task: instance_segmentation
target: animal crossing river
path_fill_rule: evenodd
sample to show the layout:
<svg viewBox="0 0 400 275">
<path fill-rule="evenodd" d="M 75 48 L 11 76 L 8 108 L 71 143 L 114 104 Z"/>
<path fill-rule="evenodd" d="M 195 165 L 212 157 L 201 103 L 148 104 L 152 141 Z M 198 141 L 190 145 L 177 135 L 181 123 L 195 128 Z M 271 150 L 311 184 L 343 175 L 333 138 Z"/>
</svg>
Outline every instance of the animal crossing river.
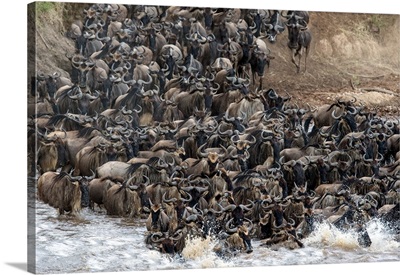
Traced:
<svg viewBox="0 0 400 275">
<path fill-rule="evenodd" d="M 400 243 L 391 232 L 380 223 L 373 220 L 366 226 L 373 244 L 369 247 L 365 248 L 359 246 L 356 235 L 351 232 L 341 232 L 325 223 L 319 224 L 314 232 L 307 238 L 303 240 L 306 247 L 292 250 L 281 247 L 267 247 L 262 245 L 262 241 L 253 240 L 253 253 L 238 253 L 233 257 L 221 258 L 214 251 L 217 242 L 212 239 L 196 239 L 188 240 L 185 248 L 180 256 L 171 257 L 147 248 L 145 243 L 146 229 L 144 220 L 137 220 L 110 217 L 100 210 L 93 211 L 87 208 L 83 209 L 81 221 L 70 217 L 58 216 L 56 209 L 36 200 L 36 261 L 37 273 L 107 272 L 179 269 L 190 269 L 228 267 L 242 267 L 315 264 L 346 263 L 400 261 Z"/>
</svg>

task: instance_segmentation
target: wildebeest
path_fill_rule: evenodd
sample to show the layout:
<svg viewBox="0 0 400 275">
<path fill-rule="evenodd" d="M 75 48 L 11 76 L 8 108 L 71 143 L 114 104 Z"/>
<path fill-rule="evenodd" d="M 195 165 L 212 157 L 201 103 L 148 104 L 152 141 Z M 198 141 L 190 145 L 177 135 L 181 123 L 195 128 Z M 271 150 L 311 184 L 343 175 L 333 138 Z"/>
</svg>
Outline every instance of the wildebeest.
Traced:
<svg viewBox="0 0 400 275">
<path fill-rule="evenodd" d="M 123 178 L 102 177 L 100 178 L 95 178 L 91 180 L 88 184 L 88 188 L 90 201 L 90 208 L 94 210 L 95 206 L 95 204 L 101 208 L 101 206 L 105 204 L 104 203 L 107 193 L 107 191 L 112 185 L 117 184 L 121 184 L 125 181 L 124 180 Z"/>
<path fill-rule="evenodd" d="M 76 155 L 76 163 L 75 168 L 74 175 L 82 175 L 89 176 L 95 173 L 96 168 L 107 162 L 109 159 L 108 152 L 108 147 L 112 147 L 105 144 L 98 144 L 93 146 L 86 146 L 81 149 Z"/>
<path fill-rule="evenodd" d="M 114 215 L 116 216 L 133 218 L 139 216 L 141 208 L 141 203 L 139 193 L 143 187 L 136 185 L 130 185 L 126 180 L 121 184 L 114 184 L 106 191 L 106 195 L 104 199 L 104 206 L 107 211 L 107 215 Z"/>
<path fill-rule="evenodd" d="M 38 144 L 39 148 L 37 152 L 37 163 L 38 169 L 40 174 L 50 171 L 54 171 L 65 164 L 66 157 L 65 154 L 65 149 L 63 143 L 62 137 L 56 136 L 48 137 L 47 134 L 41 135 L 40 132 L 36 132 L 42 137 Z"/>
<path fill-rule="evenodd" d="M 171 234 L 168 232 L 162 232 L 158 231 L 149 233 L 149 234 L 146 238 L 145 242 L 151 249 L 155 249 L 160 252 L 172 255 L 179 253 L 181 253 L 185 245 L 185 241 L 186 235 L 181 228 Z"/>
<path fill-rule="evenodd" d="M 258 89 L 262 91 L 262 84 L 265 73 L 265 68 L 269 68 L 270 62 L 270 60 L 274 58 L 270 55 L 271 51 L 270 50 L 262 39 L 258 38 L 254 40 L 254 45 L 250 60 L 251 69 L 252 75 L 252 83 L 253 87 L 257 87 L 254 85 L 256 85 L 255 81 L 258 75 L 259 81 Z"/>
<path fill-rule="evenodd" d="M 152 204 L 150 210 L 149 208 L 150 213 L 146 221 L 146 227 L 149 232 L 158 232 L 156 231 L 164 232 L 168 232 L 170 228 L 170 219 L 163 209 L 162 209 L 160 204 Z"/>
<path fill-rule="evenodd" d="M 67 212 L 74 216 L 78 216 L 80 215 L 82 200 L 82 195 L 86 194 L 80 190 L 85 188 L 80 181 L 83 177 L 72 177 L 67 173 L 63 172 L 59 173 L 50 171 L 43 174 L 39 177 L 37 186 L 38 194 L 38 199 L 51 206 L 57 209 L 59 214 L 62 215 Z"/>
<path fill-rule="evenodd" d="M 357 113 L 357 109 L 353 106 L 356 101 L 356 98 L 349 100 L 345 100 L 338 98 L 334 103 L 330 104 L 325 104 L 313 109 L 309 109 L 304 116 L 305 119 L 304 124 L 304 128 L 305 132 L 309 132 L 309 126 L 312 120 L 314 123 L 314 128 L 320 130 L 324 126 L 332 126 L 335 121 L 335 116 L 341 115 L 345 113 L 349 116 L 353 116 Z"/>
<path fill-rule="evenodd" d="M 338 100 L 315 111 L 300 109 L 290 96 L 282 97 L 272 88 L 262 89 L 266 81 L 257 82 L 252 78 L 265 76 L 271 53 L 266 46 L 279 47 L 265 42 L 287 26 L 278 21 L 285 15 L 277 11 L 257 10 L 240 16 L 241 10 L 135 6 L 130 8 L 130 15 L 118 16 L 116 6 L 98 5 L 91 12 L 96 18 L 85 18 L 83 24 L 74 26 L 84 39 L 80 54 L 71 55 L 71 80 L 60 86 L 51 79 L 47 88 L 42 73 L 32 80 L 31 96 L 38 96 L 43 102 L 30 104 L 29 144 L 33 145 L 29 152 L 30 161 L 35 158 L 38 134 L 42 142 L 51 142 L 51 136 L 57 135 L 63 145 L 61 149 L 37 153 L 40 172 L 74 169 L 75 175 L 98 176 L 88 185 L 91 204 L 104 205 L 108 215 L 147 219 L 150 231 L 145 243 L 161 252 L 175 254 L 183 250 L 185 237 L 192 235 L 204 237 L 210 234 L 219 238 L 231 249 L 238 248 L 251 253 L 251 237 L 263 238 L 266 244 L 294 248 L 303 247 L 298 236 L 305 237 L 312 229 L 312 219 L 319 215 L 334 221 L 354 204 L 367 217 L 373 217 L 378 206 L 398 202 L 399 172 L 398 149 L 398 128 L 394 123 L 354 106 L 355 101 Z M 302 14 L 288 12 L 287 27 L 305 33 L 308 21 Z M 244 222 L 256 224 L 255 232 L 242 226 Z M 91 96 L 84 106 L 77 99 L 85 95 Z M 301 42 L 292 40 L 295 55 Z M 167 43 L 162 54 L 158 38 Z M 42 114 L 33 114 L 35 105 Z M 348 177 L 353 175 L 355 179 L 352 183 Z M 313 120 L 314 128 L 308 131 Z M 126 150 L 130 150 L 130 155 L 124 155 Z M 54 132 L 47 134 L 46 129 Z"/>
<path fill-rule="evenodd" d="M 311 44 L 312 36 L 310 31 L 307 26 L 309 18 L 308 12 L 301 12 L 295 11 L 285 16 L 289 18 L 286 23 L 285 23 L 288 29 L 288 46 L 292 53 L 292 61 L 295 65 L 297 69 L 297 73 L 301 72 L 300 71 L 301 58 L 304 53 L 304 70 L 307 71 L 307 57 L 309 53 Z M 296 62 L 295 57 L 298 56 L 298 62 Z"/>
<path fill-rule="evenodd" d="M 253 252 L 250 235 L 253 228 L 253 224 L 250 220 L 246 219 L 246 223 L 243 223 L 239 225 L 235 225 L 234 224 L 232 228 L 232 223 L 233 219 L 230 219 L 226 224 L 225 229 L 228 234 L 231 234 L 226 238 L 227 249 L 233 252 L 238 251 L 243 251 L 247 253 Z"/>
<path fill-rule="evenodd" d="M 274 10 L 272 16 L 270 13 L 269 17 L 265 18 L 263 23 L 265 24 L 266 30 L 266 34 L 267 38 L 271 43 L 275 43 L 276 40 L 278 35 L 282 33 L 285 29 L 284 19 L 282 17 L 280 11 L 276 10 Z"/>
<path fill-rule="evenodd" d="M 69 88 L 64 86 L 58 90 L 55 98 L 57 107 L 60 114 L 64 114 L 69 112 L 77 114 L 85 114 L 94 115 L 96 110 L 101 110 L 102 106 L 100 101 L 96 101 L 100 96 L 99 92 L 94 91 L 93 93 L 85 88 L 83 92 L 81 87 L 75 85 Z M 57 94 L 60 89 L 64 89 L 58 96 Z"/>
<path fill-rule="evenodd" d="M 398 201 L 396 204 L 386 205 L 378 209 L 378 218 L 387 225 L 394 230 L 397 234 L 400 233 L 400 228 L 398 220 L 399 220 L 400 216 L 400 204 Z"/>
<path fill-rule="evenodd" d="M 159 60 L 156 60 L 164 72 L 168 80 L 171 80 L 176 69 L 177 69 L 176 65 L 181 63 L 183 61 L 184 57 L 181 51 L 177 46 L 170 44 L 165 44 L 162 48 L 160 53 Z"/>
</svg>

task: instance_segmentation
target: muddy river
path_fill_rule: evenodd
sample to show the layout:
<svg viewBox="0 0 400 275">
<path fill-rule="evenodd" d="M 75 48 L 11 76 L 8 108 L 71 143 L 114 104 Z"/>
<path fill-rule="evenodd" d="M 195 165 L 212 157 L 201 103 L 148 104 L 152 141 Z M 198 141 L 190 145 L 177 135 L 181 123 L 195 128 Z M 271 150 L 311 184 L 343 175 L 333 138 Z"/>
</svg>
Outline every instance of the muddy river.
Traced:
<svg viewBox="0 0 400 275">
<path fill-rule="evenodd" d="M 352 232 L 342 232 L 324 223 L 318 225 L 314 233 L 304 240 L 305 248 L 292 250 L 262 246 L 260 241 L 252 240 L 254 252 L 249 254 L 241 253 L 232 258 L 222 259 L 212 251 L 216 243 L 213 239 L 193 239 L 188 241 L 185 248 L 180 256 L 172 257 L 147 248 L 144 242 L 146 231 L 143 220 L 133 220 L 108 216 L 100 210 L 93 211 L 87 208 L 82 211 L 82 219 L 79 220 L 64 216 L 60 217 L 55 209 L 39 201 L 33 199 L 30 206 L 36 213 L 36 273 L 79 273 L 133 271 L 184 269 L 220 268 L 233 267 L 244 267 L 319 264 L 372 262 L 393 262 L 400 261 L 400 242 L 396 241 L 394 235 L 378 221 L 372 220 L 368 223 L 367 229 L 373 244 L 367 248 L 359 247 L 356 235 Z"/>
</svg>

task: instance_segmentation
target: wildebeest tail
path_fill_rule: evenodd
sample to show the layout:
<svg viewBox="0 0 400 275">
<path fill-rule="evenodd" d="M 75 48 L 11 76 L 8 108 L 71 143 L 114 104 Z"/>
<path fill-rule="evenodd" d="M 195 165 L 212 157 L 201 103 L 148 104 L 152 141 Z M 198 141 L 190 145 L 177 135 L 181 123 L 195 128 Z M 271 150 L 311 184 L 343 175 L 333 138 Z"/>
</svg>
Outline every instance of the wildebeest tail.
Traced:
<svg viewBox="0 0 400 275">
<path fill-rule="evenodd" d="M 311 115 L 305 120 L 304 125 L 304 129 L 307 134 L 308 130 L 308 129 L 311 121 L 314 117 Z"/>
</svg>

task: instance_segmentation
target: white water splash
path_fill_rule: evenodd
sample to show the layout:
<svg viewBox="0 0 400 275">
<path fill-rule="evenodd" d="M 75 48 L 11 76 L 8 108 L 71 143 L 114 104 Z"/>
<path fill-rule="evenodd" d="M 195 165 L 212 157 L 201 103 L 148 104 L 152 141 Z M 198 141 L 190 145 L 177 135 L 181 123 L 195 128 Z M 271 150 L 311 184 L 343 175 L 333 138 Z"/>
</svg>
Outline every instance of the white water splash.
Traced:
<svg viewBox="0 0 400 275">
<path fill-rule="evenodd" d="M 370 247 L 360 247 L 357 240 L 357 234 L 351 231 L 343 232 L 326 223 L 319 224 L 313 233 L 307 238 L 302 240 L 304 248 L 290 250 L 283 247 L 275 249 L 264 245 L 262 240 L 252 240 L 253 253 L 240 253 L 224 257 L 217 251 L 222 242 L 216 238 L 210 237 L 206 239 L 198 238 L 187 239 L 185 247 L 181 255 L 170 256 L 147 248 L 144 240 L 147 232 L 143 220 L 132 223 L 119 218 L 113 218 L 100 213 L 84 210 L 83 215 L 86 222 L 78 223 L 68 219 L 60 219 L 54 209 L 40 202 L 37 206 L 36 252 L 38 273 L 54 273 L 130 271 L 200 269 L 243 267 L 345 263 L 378 262 L 400 261 L 400 244 L 393 233 L 381 223 L 377 221 L 372 221 L 368 223 L 366 228 L 370 236 L 372 243 Z"/>
<path fill-rule="evenodd" d="M 322 248 L 323 247 L 337 248 L 343 250 L 356 250 L 362 248 L 357 241 L 358 235 L 355 231 L 351 229 L 344 232 L 326 221 L 317 225 L 316 229 L 304 241 L 305 245 Z M 392 233 L 384 224 L 377 220 L 372 220 L 366 224 L 366 229 L 372 242 L 371 246 L 363 249 L 366 249 L 372 252 L 381 253 L 387 251 L 395 251 L 400 248 L 400 243 L 395 240 Z"/>
<path fill-rule="evenodd" d="M 195 268 L 207 268 L 226 267 L 230 267 L 234 266 L 232 262 L 224 260 L 217 256 L 215 249 L 219 246 L 219 242 L 209 236 L 204 239 L 199 237 L 187 238 L 185 247 L 181 254 L 183 258 L 187 260 L 188 263 L 194 263 Z"/>
<path fill-rule="evenodd" d="M 357 239 L 357 236 L 354 231 L 350 230 L 345 232 L 340 230 L 334 226 L 326 222 L 317 225 L 314 231 L 304 240 L 305 246 L 312 246 L 321 248 L 326 247 L 340 248 L 346 250 L 352 250 L 358 248 L 359 246 Z"/>
<path fill-rule="evenodd" d="M 391 232 L 391 230 L 387 228 L 384 224 L 377 220 L 373 219 L 368 223 L 366 228 L 372 242 L 371 246 L 368 249 L 374 252 L 379 253 L 384 253 L 388 251 L 399 251 L 400 247 L 400 242 L 396 241 L 394 236 Z"/>
</svg>

